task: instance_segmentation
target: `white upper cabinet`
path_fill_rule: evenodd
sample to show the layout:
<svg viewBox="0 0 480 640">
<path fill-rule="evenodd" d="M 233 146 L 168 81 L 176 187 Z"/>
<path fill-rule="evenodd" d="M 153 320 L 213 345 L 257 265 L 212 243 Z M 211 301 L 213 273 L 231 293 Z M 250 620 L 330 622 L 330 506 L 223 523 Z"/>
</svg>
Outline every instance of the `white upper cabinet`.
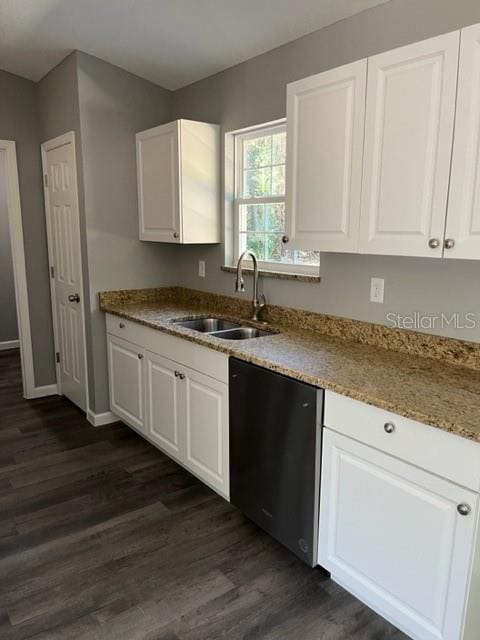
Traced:
<svg viewBox="0 0 480 640">
<path fill-rule="evenodd" d="M 452 167 L 445 239 L 445 247 L 444 256 L 448 258 L 479 259 L 480 255 L 480 161 L 479 157 L 480 141 L 480 24 L 462 30 L 461 39 L 457 102 Z"/>
<path fill-rule="evenodd" d="M 368 73 L 365 136 L 365 148 L 360 235 L 360 253 L 442 257 L 443 239 L 451 157 L 456 91 L 458 54 L 460 32 L 457 31 L 368 58 Z"/>
<path fill-rule="evenodd" d="M 287 235 L 292 246 L 301 248 L 325 251 L 354 252 L 358 250 L 358 232 L 360 211 L 367 60 L 359 61 L 289 84 L 287 90 Z"/>
<path fill-rule="evenodd" d="M 218 125 L 186 120 L 178 120 L 137 134 L 136 139 L 139 220 L 139 236 L 141 240 L 187 244 L 220 242 L 220 192 L 219 188 L 220 168 L 219 164 L 220 136 Z"/>
</svg>

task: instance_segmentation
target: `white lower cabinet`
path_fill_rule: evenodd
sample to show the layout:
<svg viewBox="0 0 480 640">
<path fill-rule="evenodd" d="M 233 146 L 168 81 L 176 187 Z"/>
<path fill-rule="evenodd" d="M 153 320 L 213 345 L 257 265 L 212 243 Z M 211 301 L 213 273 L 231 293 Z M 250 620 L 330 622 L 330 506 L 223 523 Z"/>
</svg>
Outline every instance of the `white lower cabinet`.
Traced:
<svg viewBox="0 0 480 640">
<path fill-rule="evenodd" d="M 150 439 L 166 453 L 180 462 L 184 462 L 185 442 L 183 425 L 184 419 L 184 407 L 179 397 L 181 382 L 179 378 L 178 365 L 172 361 L 168 359 L 147 351 L 146 367 L 147 371 L 147 432 Z"/>
<path fill-rule="evenodd" d="M 228 393 L 227 385 L 212 378 L 190 369 L 186 369 L 182 393 L 185 397 L 182 403 L 185 408 L 186 454 L 186 466 L 207 483 L 223 495 L 228 495 L 229 491 Z"/>
<path fill-rule="evenodd" d="M 145 403 L 144 384 L 145 372 L 144 349 L 123 339 L 110 335 L 108 335 L 108 348 L 110 405 L 112 412 L 141 432 L 145 433 Z"/>
<path fill-rule="evenodd" d="M 318 560 L 319 564 L 331 572 L 332 578 L 415 640 L 477 640 L 479 636 L 463 630 L 469 627 L 475 611 L 467 606 L 469 595 L 478 589 L 478 577 L 474 577 L 474 558 L 478 551 L 477 535 L 478 519 L 478 492 L 461 486 L 394 456 L 403 446 L 403 439 L 408 437 L 410 422 L 401 418 L 378 423 L 378 433 L 385 436 L 385 451 L 358 441 L 364 436 L 372 440 L 377 409 L 364 405 L 371 419 L 363 425 L 365 411 L 358 402 L 345 399 L 346 431 L 357 427 L 358 440 L 328 428 L 324 428 Z M 326 400 L 326 421 L 338 419 L 338 400 L 330 412 L 328 393 Z M 446 444 L 443 435 L 457 441 L 456 436 L 439 432 L 439 450 Z M 435 433 L 431 433 L 431 450 L 436 452 Z M 419 429 L 431 428 L 418 424 Z"/>
<path fill-rule="evenodd" d="M 125 321 L 118 323 L 110 316 L 107 321 L 107 329 L 116 333 L 107 333 L 108 346 L 111 410 L 165 453 L 177 461 L 224 497 L 229 499 L 229 482 L 228 357 L 175 337 Z M 129 341 L 117 336 L 121 333 L 128 336 Z M 151 349 L 163 350 L 168 357 Z M 181 362 L 174 360 L 172 356 L 181 358 Z"/>
</svg>

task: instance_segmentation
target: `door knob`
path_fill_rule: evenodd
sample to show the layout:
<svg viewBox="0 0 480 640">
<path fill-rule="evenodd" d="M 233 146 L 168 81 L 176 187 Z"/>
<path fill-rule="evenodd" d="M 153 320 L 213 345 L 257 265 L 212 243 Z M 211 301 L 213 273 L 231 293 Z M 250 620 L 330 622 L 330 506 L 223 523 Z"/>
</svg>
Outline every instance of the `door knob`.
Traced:
<svg viewBox="0 0 480 640">
<path fill-rule="evenodd" d="M 178 232 L 174 232 L 173 235 L 174 238 L 178 238 L 179 237 L 179 233 Z"/>
<path fill-rule="evenodd" d="M 68 299 L 70 302 L 74 302 L 79 303 L 80 301 L 80 297 L 78 293 L 74 293 L 76 294 L 72 294 L 68 295 Z"/>
<path fill-rule="evenodd" d="M 435 249 L 439 247 L 440 243 L 439 239 L 435 238 L 431 238 L 428 243 L 428 245 L 431 249 Z"/>
<path fill-rule="evenodd" d="M 282 243 L 287 244 L 289 241 L 289 237 L 287 235 L 283 235 L 285 236 L 282 236 Z"/>
<path fill-rule="evenodd" d="M 447 238 L 444 242 L 444 247 L 447 249 L 451 249 L 453 248 L 455 244 L 455 240 L 451 238 Z"/>
</svg>

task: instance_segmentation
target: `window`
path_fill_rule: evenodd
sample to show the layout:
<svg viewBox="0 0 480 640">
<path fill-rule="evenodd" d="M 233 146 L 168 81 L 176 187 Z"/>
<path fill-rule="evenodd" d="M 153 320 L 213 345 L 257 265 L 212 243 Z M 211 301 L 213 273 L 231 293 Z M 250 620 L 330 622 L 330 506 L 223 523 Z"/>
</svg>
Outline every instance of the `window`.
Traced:
<svg viewBox="0 0 480 640">
<path fill-rule="evenodd" d="M 291 271 L 305 273 L 319 273 L 319 253 L 314 251 L 288 250 L 282 241 L 282 237 L 285 233 L 285 177 L 286 155 L 286 127 L 284 123 L 235 134 L 235 143 L 234 251 L 236 259 L 246 249 L 252 250 L 257 257 L 262 268 L 273 271 Z"/>
</svg>

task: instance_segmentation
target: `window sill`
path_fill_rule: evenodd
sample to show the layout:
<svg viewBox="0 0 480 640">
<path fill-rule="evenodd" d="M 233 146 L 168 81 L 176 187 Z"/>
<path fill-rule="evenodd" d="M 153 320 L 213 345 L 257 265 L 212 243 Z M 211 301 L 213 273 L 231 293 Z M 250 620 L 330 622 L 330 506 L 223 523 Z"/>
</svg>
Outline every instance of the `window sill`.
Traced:
<svg viewBox="0 0 480 640">
<path fill-rule="evenodd" d="M 273 271 L 260 269 L 258 270 L 259 276 L 284 280 L 297 281 L 311 283 L 319 283 L 321 280 L 321 276 L 317 275 L 301 273 L 292 273 L 280 271 Z M 236 273 L 236 267 L 228 266 L 225 265 L 220 267 L 222 271 L 230 273 Z M 242 269 L 243 273 L 253 274 L 253 269 L 247 267 Z"/>
</svg>

